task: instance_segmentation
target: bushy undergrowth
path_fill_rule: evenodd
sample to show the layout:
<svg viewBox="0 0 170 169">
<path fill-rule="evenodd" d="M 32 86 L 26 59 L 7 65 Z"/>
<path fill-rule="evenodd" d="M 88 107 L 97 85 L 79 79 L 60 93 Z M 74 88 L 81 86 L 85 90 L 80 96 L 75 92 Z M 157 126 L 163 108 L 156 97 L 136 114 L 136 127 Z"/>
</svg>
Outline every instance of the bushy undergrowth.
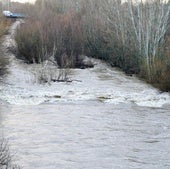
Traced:
<svg viewBox="0 0 170 169">
<path fill-rule="evenodd" d="M 157 57 L 153 65 L 152 66 L 151 70 L 148 74 L 147 67 L 146 61 L 143 61 L 140 65 L 141 67 L 139 77 L 145 80 L 149 83 L 163 91 L 170 91 L 170 29 L 169 29 L 166 35 L 163 56 L 159 57 Z"/>
<path fill-rule="evenodd" d="M 0 17 L 0 39 L 2 36 L 3 35 L 8 31 L 8 27 L 11 25 L 12 21 L 5 18 L 1 16 Z M 8 64 L 8 60 L 4 57 L 2 52 L 0 48 L 0 76 L 2 76 L 7 72 L 7 68 L 6 67 Z M 0 42 L 1 44 L 1 39 Z"/>
<path fill-rule="evenodd" d="M 42 41 L 40 33 L 39 23 L 37 22 L 33 22 L 29 21 L 22 27 L 21 28 L 17 34 L 16 38 L 17 46 L 18 44 L 18 48 L 19 54 L 18 52 L 18 57 L 25 60 L 28 63 L 40 62 L 41 61 L 44 59 L 42 53 Z"/>
<path fill-rule="evenodd" d="M 82 54 L 83 50 L 83 34 L 82 27 L 80 19 L 81 19 L 79 15 L 71 11 L 68 13 L 61 14 L 55 13 L 50 12 L 52 11 L 47 11 L 43 14 L 43 18 L 38 17 L 33 20 L 27 21 L 27 23 L 21 26 L 16 35 L 16 41 L 18 45 L 18 57 L 23 59 L 29 63 L 40 63 L 45 60 L 47 60 L 51 57 L 54 57 L 57 62 L 59 67 L 63 68 L 72 67 L 77 67 L 77 60 L 78 56 Z"/>
<path fill-rule="evenodd" d="M 0 55 L 0 76 L 2 76 L 6 74 L 7 72 L 7 68 L 6 67 L 8 64 L 8 60 L 7 59 Z"/>
<path fill-rule="evenodd" d="M 139 74 L 140 77 L 162 90 L 169 91 L 170 87 L 169 81 L 170 77 L 169 72 L 169 64 L 170 60 L 168 50 L 164 50 L 166 26 L 166 22 L 169 7 L 161 2 L 156 0 L 151 3 L 145 3 L 142 1 L 136 6 L 129 2 L 121 4 L 118 0 L 114 2 L 108 0 L 104 1 L 100 1 L 94 0 L 93 2 L 89 0 L 85 1 L 81 0 L 76 2 L 72 0 L 67 1 L 49 0 L 37 0 L 35 4 L 28 13 L 32 10 L 35 15 L 25 23 L 17 33 L 16 38 L 18 45 L 18 56 L 29 63 L 39 63 L 52 57 L 54 58 L 60 68 L 76 67 L 81 67 L 81 63 L 79 63 L 79 56 L 83 54 L 89 56 L 102 59 L 108 62 L 113 66 L 119 67 L 128 74 Z M 161 15 L 161 11 L 167 12 L 165 16 Z M 170 43 L 167 40 L 167 47 Z M 153 15 L 149 15 L 151 11 Z M 163 26 L 160 28 L 156 28 L 159 26 Z M 157 30 L 163 30 L 161 32 Z M 157 18 L 162 17 L 162 19 Z"/>
</svg>

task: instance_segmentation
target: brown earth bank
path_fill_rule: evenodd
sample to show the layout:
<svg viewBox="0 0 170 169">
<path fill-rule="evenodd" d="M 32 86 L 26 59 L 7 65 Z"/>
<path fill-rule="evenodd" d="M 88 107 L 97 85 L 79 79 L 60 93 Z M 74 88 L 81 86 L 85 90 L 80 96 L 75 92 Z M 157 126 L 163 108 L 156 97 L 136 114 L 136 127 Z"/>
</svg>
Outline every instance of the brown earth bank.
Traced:
<svg viewBox="0 0 170 169">
<path fill-rule="evenodd" d="M 11 25 L 13 21 L 10 19 L 8 19 L 2 16 L 0 16 L 0 37 L 1 37 L 6 33 L 7 33 L 8 30 L 10 25 Z"/>
<path fill-rule="evenodd" d="M 10 19 L 5 18 L 2 16 L 0 16 L 0 77 L 2 77 L 7 71 L 6 67 L 8 64 L 8 60 L 4 55 L 4 53 L 2 47 L 3 39 L 3 35 L 7 34 L 10 26 L 11 26 L 12 22 Z"/>
</svg>

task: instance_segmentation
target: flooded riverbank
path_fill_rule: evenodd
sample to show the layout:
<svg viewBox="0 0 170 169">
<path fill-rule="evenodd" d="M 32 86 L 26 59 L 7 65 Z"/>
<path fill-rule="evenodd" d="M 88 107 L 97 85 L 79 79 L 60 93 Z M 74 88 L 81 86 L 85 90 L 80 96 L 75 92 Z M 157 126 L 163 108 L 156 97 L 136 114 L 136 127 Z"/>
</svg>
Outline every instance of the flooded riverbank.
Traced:
<svg viewBox="0 0 170 169">
<path fill-rule="evenodd" d="M 43 83 L 39 83 L 37 78 L 43 66 L 36 64 L 29 65 L 20 60 L 16 59 L 14 54 L 7 50 L 10 63 L 8 69 L 9 73 L 6 76 L 0 83 L 0 97 L 1 103 L 0 107 L 1 123 L 1 130 L 3 134 L 9 141 L 11 151 L 15 156 L 17 163 L 25 169 L 109 169 L 117 168 L 124 169 L 161 169 L 170 169 L 170 150 L 169 146 L 170 142 L 170 127 L 169 123 L 170 117 L 170 94 L 160 92 L 156 89 L 134 77 L 130 77 L 119 71 L 98 60 L 93 60 L 95 67 L 90 69 L 72 69 L 68 77 L 73 81 L 60 83 L 56 82 Z M 15 44 L 12 38 L 13 32 L 5 36 L 4 48 L 12 48 Z M 46 68 L 51 70 L 51 64 Z M 12 30 L 16 30 L 15 26 Z"/>
<path fill-rule="evenodd" d="M 15 31 L 20 24 L 21 21 L 16 21 L 13 25 L 9 31 L 9 32 L 4 38 L 3 49 L 4 47 L 4 55 L 9 58 L 10 63 L 8 68 L 9 74 L 2 80 L 0 87 L 1 96 L 0 94 L 0 100 L 9 104 L 18 105 L 36 105 L 44 103 L 48 103 L 84 101 L 90 100 L 97 101 L 105 102 L 113 104 L 126 103 L 134 103 L 140 106 L 159 107 L 170 103 L 170 93 L 161 93 L 156 89 L 134 77 L 127 76 L 123 73 L 115 69 L 110 67 L 106 64 L 98 60 L 92 59 L 96 67 L 89 69 L 70 69 L 69 77 L 72 81 L 72 83 L 59 83 L 55 82 L 43 83 L 39 83 L 38 79 L 40 78 L 44 70 L 51 76 L 56 76 L 60 70 L 50 64 L 45 65 L 37 64 L 31 64 L 29 65 L 18 59 L 16 59 L 15 55 L 16 45 L 14 39 Z"/>
<path fill-rule="evenodd" d="M 170 97 L 169 93 L 160 93 L 159 91 L 137 79 L 134 77 L 129 77 L 118 71 L 98 61 L 98 63 L 94 69 L 78 70 L 73 69 L 70 77 L 74 81 L 71 83 L 61 83 L 53 82 L 44 84 L 40 84 L 36 82 L 35 75 L 39 68 L 39 65 L 27 65 L 23 63 L 22 64 L 14 62 L 14 66 L 10 67 L 11 72 L 5 80 L 1 85 L 0 89 L 1 93 L 0 99 L 5 101 L 10 104 L 19 105 L 36 105 L 44 103 L 70 102 L 81 101 L 85 101 L 89 100 L 106 102 L 111 104 L 128 103 L 134 103 L 140 106 L 159 107 L 165 104 L 170 103 Z"/>
</svg>

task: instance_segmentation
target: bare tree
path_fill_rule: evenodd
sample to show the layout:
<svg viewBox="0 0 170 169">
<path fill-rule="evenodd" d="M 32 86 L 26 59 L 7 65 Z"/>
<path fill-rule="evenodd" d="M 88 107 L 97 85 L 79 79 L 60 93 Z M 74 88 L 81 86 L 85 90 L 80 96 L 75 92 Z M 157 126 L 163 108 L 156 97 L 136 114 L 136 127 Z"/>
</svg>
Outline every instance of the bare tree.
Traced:
<svg viewBox="0 0 170 169">
<path fill-rule="evenodd" d="M 3 139 L 1 139 L 0 142 L 0 168 L 3 169 L 19 169 L 21 168 L 17 165 L 12 164 L 12 158 L 9 148 L 7 141 Z"/>
<path fill-rule="evenodd" d="M 129 14 L 132 26 L 131 28 L 133 29 L 137 45 L 139 51 L 139 55 L 146 60 L 149 75 L 152 68 L 153 69 L 154 68 L 155 58 L 158 57 L 160 50 L 159 52 L 160 47 L 164 42 L 165 34 L 168 28 L 168 20 L 170 12 L 170 3 L 168 3 L 164 0 L 153 0 L 149 1 L 139 0 L 135 0 L 135 5 L 132 0 L 128 0 Z"/>
<path fill-rule="evenodd" d="M 126 62 L 126 57 L 128 49 L 130 51 L 132 47 L 136 52 L 135 57 L 139 62 L 143 60 L 147 63 L 147 70 L 150 77 L 151 68 L 154 70 L 155 58 L 160 57 L 160 53 L 162 49 L 160 47 L 164 44 L 164 40 L 168 27 L 168 21 L 170 13 L 170 2 L 163 0 L 129 0 L 121 2 L 120 0 L 106 0 L 101 3 L 102 11 L 101 15 L 104 16 L 106 25 L 109 29 L 110 34 L 114 35 L 120 42 L 122 46 L 122 55 L 125 62 Z M 134 45 L 130 45 L 132 42 Z"/>
</svg>

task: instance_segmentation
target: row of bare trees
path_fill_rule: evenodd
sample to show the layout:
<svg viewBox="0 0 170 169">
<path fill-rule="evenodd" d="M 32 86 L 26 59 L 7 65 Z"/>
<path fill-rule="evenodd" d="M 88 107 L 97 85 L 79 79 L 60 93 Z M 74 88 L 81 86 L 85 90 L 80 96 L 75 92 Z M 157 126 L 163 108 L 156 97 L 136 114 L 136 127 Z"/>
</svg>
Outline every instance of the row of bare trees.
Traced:
<svg viewBox="0 0 170 169">
<path fill-rule="evenodd" d="M 107 42 L 112 40 L 113 37 L 120 41 L 122 48 L 122 52 L 125 51 L 125 53 L 122 53 L 123 60 L 125 59 L 127 53 L 126 49 L 129 48 L 129 50 L 134 48 L 135 54 L 138 60 L 145 60 L 148 68 L 148 74 L 153 67 L 157 57 L 161 56 L 163 48 L 161 47 L 164 45 L 165 35 L 167 31 L 169 26 L 168 20 L 170 17 L 170 1 L 168 2 L 164 0 L 152 0 L 148 1 L 142 0 L 128 0 L 124 3 L 119 0 L 107 0 L 103 1 L 93 1 L 91 7 L 89 14 L 95 16 L 93 9 L 96 9 L 93 7 L 97 7 L 96 15 L 99 15 L 98 19 L 107 26 L 102 31 L 106 35 L 102 35 L 107 39 Z"/>
<path fill-rule="evenodd" d="M 88 26 L 92 36 L 89 37 L 92 47 L 97 50 L 99 56 L 106 58 L 112 64 L 121 68 L 128 73 L 140 73 L 141 77 L 145 78 L 147 81 L 164 90 L 170 90 L 170 57 L 169 52 L 166 52 L 165 48 L 168 48 L 170 45 L 168 40 L 169 36 L 167 33 L 170 28 L 170 1 L 160 0 L 128 0 L 124 1 L 118 0 L 100 0 L 92 2 L 90 0 L 86 5 L 86 9 L 88 9 L 87 15 L 88 19 L 87 20 L 91 22 Z"/>
</svg>

